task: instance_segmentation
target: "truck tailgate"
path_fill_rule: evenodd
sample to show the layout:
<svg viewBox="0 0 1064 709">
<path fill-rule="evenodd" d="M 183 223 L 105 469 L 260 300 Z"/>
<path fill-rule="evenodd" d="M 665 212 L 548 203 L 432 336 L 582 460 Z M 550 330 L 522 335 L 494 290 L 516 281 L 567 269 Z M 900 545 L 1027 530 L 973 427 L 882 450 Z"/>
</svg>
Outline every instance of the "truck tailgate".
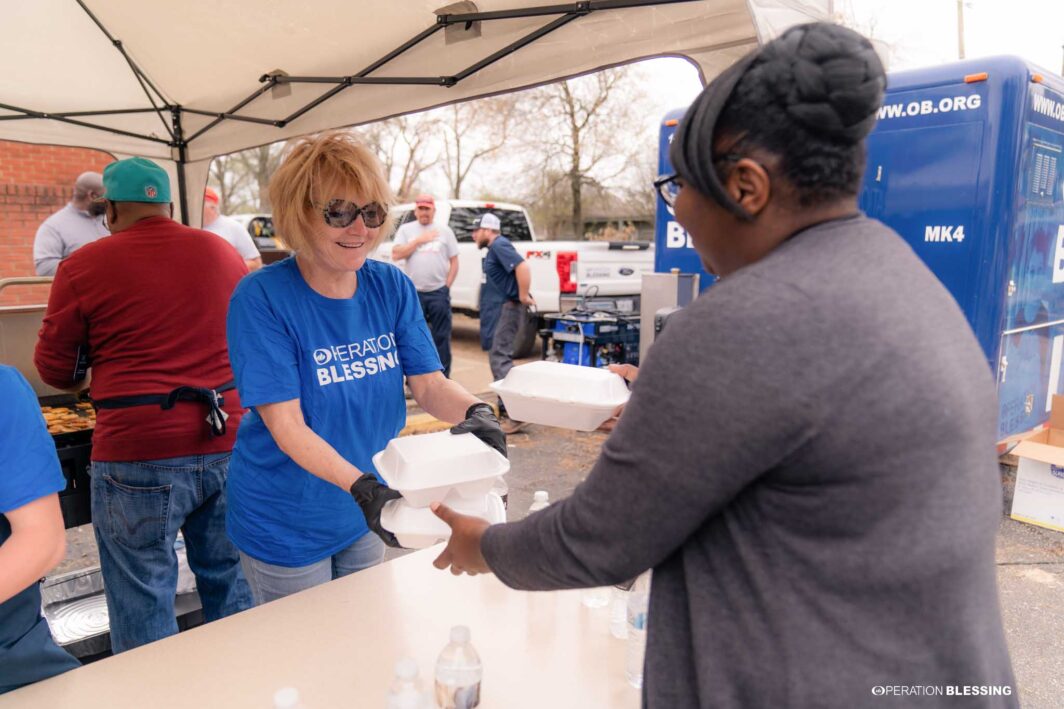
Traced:
<svg viewBox="0 0 1064 709">
<path fill-rule="evenodd" d="M 576 264 L 577 288 L 578 294 L 587 294 L 591 288 L 599 295 L 623 295 L 640 293 L 642 274 L 654 272 L 654 252 L 646 244 L 615 242 L 591 242 L 582 244 Z"/>
</svg>

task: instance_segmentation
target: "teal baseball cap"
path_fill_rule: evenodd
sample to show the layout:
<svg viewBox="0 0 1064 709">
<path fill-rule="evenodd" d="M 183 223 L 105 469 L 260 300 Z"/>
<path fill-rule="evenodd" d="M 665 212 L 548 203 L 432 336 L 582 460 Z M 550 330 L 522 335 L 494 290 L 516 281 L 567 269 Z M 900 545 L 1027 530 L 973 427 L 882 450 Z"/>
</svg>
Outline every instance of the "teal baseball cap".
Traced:
<svg viewBox="0 0 1064 709">
<path fill-rule="evenodd" d="M 169 177 L 164 169 L 152 161 L 138 157 L 134 157 L 113 162 L 103 169 L 103 183 L 106 200 L 116 202 L 171 203 L 171 194 Z"/>
</svg>

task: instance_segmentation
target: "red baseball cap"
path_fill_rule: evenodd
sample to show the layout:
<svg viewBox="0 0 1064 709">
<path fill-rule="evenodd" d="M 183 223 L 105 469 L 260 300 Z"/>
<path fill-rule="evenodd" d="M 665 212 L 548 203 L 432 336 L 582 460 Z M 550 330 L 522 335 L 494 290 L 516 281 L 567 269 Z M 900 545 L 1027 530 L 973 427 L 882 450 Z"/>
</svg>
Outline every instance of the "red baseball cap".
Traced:
<svg viewBox="0 0 1064 709">
<path fill-rule="evenodd" d="M 430 206 L 434 206 L 434 196 L 426 194 L 421 194 L 416 197 L 415 201 L 415 205 L 418 206 L 426 205 Z"/>
<path fill-rule="evenodd" d="M 217 193 L 214 189 L 210 187 L 206 187 L 204 194 L 205 200 L 217 203 L 219 203 L 220 199 Z"/>
</svg>

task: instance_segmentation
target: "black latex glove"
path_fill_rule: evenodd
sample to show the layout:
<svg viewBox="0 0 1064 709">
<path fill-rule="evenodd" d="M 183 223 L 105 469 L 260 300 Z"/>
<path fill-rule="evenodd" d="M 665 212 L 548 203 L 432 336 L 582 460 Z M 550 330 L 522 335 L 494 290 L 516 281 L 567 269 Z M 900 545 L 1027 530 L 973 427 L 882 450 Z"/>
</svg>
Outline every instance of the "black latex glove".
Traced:
<svg viewBox="0 0 1064 709">
<path fill-rule="evenodd" d="M 491 406 L 483 401 L 469 407 L 466 412 L 466 419 L 450 429 L 452 434 L 472 433 L 484 443 L 501 453 L 504 457 L 508 457 L 507 451 L 506 436 L 502 430 Z"/>
<path fill-rule="evenodd" d="M 380 525 L 380 518 L 383 507 L 387 502 L 403 497 L 398 491 L 393 490 L 379 482 L 374 475 L 365 472 L 350 488 L 351 494 L 360 507 L 370 529 L 380 537 L 390 547 L 401 547 L 395 536 Z"/>
</svg>

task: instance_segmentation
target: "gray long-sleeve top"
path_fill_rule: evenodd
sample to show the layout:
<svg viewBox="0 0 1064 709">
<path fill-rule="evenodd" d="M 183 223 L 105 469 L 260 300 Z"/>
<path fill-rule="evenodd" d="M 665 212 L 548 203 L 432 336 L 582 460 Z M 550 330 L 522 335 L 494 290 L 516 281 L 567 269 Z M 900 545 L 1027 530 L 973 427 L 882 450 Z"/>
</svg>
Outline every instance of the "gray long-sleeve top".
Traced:
<svg viewBox="0 0 1064 709">
<path fill-rule="evenodd" d="M 483 552 L 492 570 L 507 586 L 540 590 L 614 584 L 653 567 L 644 692 L 649 707 L 708 707 L 1017 706 L 1014 682 L 1003 633 L 995 578 L 994 539 L 1002 504 L 994 448 L 996 408 L 993 382 L 986 360 L 955 302 L 900 237 L 880 223 L 861 216 L 828 222 L 798 233 L 765 258 L 725 278 L 676 316 L 650 351 L 625 411 L 589 476 L 569 498 L 521 522 L 490 527 L 483 538 Z M 1010 686 L 1012 696 L 891 698 L 872 695 L 874 686 Z"/>
<path fill-rule="evenodd" d="M 69 257 L 72 253 L 86 244 L 110 234 L 101 216 L 93 216 L 86 212 L 75 207 L 72 202 L 67 205 L 44 221 L 38 229 L 34 240 L 33 253 L 36 273 L 40 276 L 54 276 L 61 261 Z"/>
</svg>

